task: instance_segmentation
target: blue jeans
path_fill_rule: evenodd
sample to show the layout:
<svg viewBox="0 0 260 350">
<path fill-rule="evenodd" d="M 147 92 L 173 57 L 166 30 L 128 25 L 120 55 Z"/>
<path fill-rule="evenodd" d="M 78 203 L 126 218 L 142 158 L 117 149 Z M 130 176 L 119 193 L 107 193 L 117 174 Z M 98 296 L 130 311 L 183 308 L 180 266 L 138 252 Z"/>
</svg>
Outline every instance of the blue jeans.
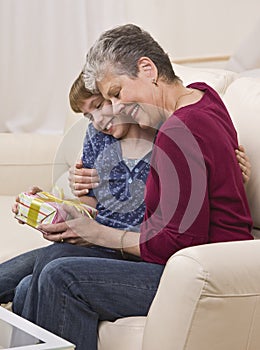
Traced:
<svg viewBox="0 0 260 350">
<path fill-rule="evenodd" d="M 29 321 L 34 321 L 34 316 L 37 306 L 38 284 L 38 280 L 42 270 L 48 263 L 58 258 L 65 257 L 92 257 L 112 259 L 122 259 L 121 253 L 117 251 L 110 249 L 106 249 L 94 246 L 90 247 L 86 247 L 78 246 L 66 243 L 61 244 L 59 243 L 55 243 L 51 245 L 43 248 L 39 251 L 35 260 L 32 277 L 28 289 L 28 283 L 21 283 L 21 285 L 18 285 L 13 302 L 13 311 L 21 315 L 21 311 L 20 305 L 24 305 L 26 312 L 22 312 L 22 313 Z M 25 301 L 24 298 L 25 294 L 26 296 Z M 23 289 L 27 289 L 26 291 Z"/>
<path fill-rule="evenodd" d="M 40 248 L 25 253 L 11 259 L 1 264 L 0 265 L 0 304 L 9 302 L 13 300 L 15 289 L 19 282 L 26 276 L 31 274 L 36 260 L 37 256 L 42 248 Z"/>
<path fill-rule="evenodd" d="M 69 244 L 61 244 L 54 243 L 53 245 L 28 252 L 18 256 L 1 265 L 0 266 L 0 274 L 2 271 L 1 281 L 2 291 L 6 298 L 1 298 L 6 301 L 13 301 L 12 309 L 16 314 L 21 315 L 26 298 L 27 296 L 28 303 L 31 303 L 31 299 L 30 295 L 34 292 L 35 287 L 38 282 L 38 277 L 41 271 L 46 264 L 55 259 L 60 257 L 75 256 L 93 256 L 118 259 L 122 258 L 120 253 L 114 250 L 95 247 L 87 248 Z M 6 283 L 7 279 L 10 283 Z M 32 273 L 34 277 L 32 280 Z M 8 299 L 6 296 L 8 293 Z"/>
<path fill-rule="evenodd" d="M 16 288 L 12 306 L 12 311 L 18 315 L 21 316 L 25 301 L 28 290 L 31 282 L 32 276 L 33 275 L 28 275 L 22 279 Z"/>
<path fill-rule="evenodd" d="M 129 260 L 122 260 L 120 253 L 107 251 L 97 248 L 85 248 L 90 256 L 67 257 L 59 258 L 59 251 L 65 244 L 53 245 L 51 255 L 42 256 L 42 260 L 38 262 L 39 270 L 36 275 L 37 265 L 35 268 L 24 306 L 22 316 L 77 345 L 77 350 L 97 350 L 97 340 L 98 322 L 102 320 L 113 321 L 121 317 L 146 315 L 157 290 L 160 279 L 164 266 L 146 263 L 129 256 Z M 55 252 L 58 258 L 46 263 L 50 256 L 54 259 Z"/>
</svg>

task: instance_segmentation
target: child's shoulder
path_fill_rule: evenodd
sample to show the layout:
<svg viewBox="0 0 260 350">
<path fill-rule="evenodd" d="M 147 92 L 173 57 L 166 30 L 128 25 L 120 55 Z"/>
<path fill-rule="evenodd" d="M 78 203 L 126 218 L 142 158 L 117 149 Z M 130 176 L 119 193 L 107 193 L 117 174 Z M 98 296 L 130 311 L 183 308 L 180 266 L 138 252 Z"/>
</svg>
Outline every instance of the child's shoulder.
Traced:
<svg viewBox="0 0 260 350">
<path fill-rule="evenodd" d="M 88 127 L 87 134 L 89 142 L 93 145 L 94 145 L 99 148 L 104 146 L 109 145 L 115 142 L 117 140 L 111 135 L 109 135 L 97 130 L 93 125 L 91 122 Z"/>
</svg>

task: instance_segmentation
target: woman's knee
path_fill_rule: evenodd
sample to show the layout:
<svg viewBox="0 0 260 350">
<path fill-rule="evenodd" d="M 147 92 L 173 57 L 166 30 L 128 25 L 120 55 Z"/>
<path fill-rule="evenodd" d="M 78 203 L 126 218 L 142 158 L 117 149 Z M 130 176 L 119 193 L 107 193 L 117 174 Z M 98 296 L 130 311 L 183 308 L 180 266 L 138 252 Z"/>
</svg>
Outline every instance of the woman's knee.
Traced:
<svg viewBox="0 0 260 350">
<path fill-rule="evenodd" d="M 69 271 L 70 267 L 66 260 L 68 259 L 66 258 L 57 258 L 47 263 L 43 268 L 40 274 L 39 273 L 38 285 L 40 289 L 42 285 L 43 287 L 47 284 L 49 283 L 53 283 L 57 286 L 61 285 L 64 280 L 65 282 L 67 278 L 67 274 Z"/>
</svg>

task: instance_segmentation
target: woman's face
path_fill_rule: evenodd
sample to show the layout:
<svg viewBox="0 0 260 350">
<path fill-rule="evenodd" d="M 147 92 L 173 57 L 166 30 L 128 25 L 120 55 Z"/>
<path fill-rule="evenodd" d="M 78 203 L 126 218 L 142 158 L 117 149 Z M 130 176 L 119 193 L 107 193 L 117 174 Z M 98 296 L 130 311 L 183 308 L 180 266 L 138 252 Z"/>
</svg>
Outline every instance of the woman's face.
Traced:
<svg viewBox="0 0 260 350">
<path fill-rule="evenodd" d="M 94 95 L 89 98 L 85 100 L 84 104 L 82 105 L 81 110 L 85 117 L 92 121 L 93 125 L 97 130 L 114 137 L 118 139 L 122 138 L 127 135 L 130 126 L 130 122 L 134 123 L 133 119 L 129 120 L 122 116 L 114 116 L 112 106 L 110 101 L 106 101 L 101 95 Z"/>
<path fill-rule="evenodd" d="M 152 127 L 156 127 L 160 123 L 162 119 L 156 107 L 157 103 L 154 91 L 155 87 L 153 86 L 151 77 L 148 80 L 146 74 L 139 73 L 138 77 L 133 79 L 125 75 L 116 75 L 110 72 L 98 83 L 98 87 L 103 96 L 108 100 L 110 100 L 113 106 L 113 111 L 115 115 L 119 115 L 123 114 L 130 117 L 143 128 Z"/>
</svg>

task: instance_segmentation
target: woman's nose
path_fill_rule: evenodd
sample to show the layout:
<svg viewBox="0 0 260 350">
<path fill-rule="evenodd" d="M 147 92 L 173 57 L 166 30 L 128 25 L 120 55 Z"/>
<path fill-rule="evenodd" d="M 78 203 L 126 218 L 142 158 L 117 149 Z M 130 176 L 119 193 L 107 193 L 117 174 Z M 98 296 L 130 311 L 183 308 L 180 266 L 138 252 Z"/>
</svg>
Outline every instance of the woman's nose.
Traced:
<svg viewBox="0 0 260 350">
<path fill-rule="evenodd" d="M 103 118 L 103 114 L 101 110 L 99 109 L 97 109 L 93 112 L 92 113 L 95 121 L 99 123 L 100 122 L 102 122 Z"/>
<path fill-rule="evenodd" d="M 96 128 L 96 129 L 101 130 L 103 129 L 104 119 L 103 115 L 101 110 L 96 109 L 96 110 L 92 112 L 93 118 L 93 123 Z"/>
<path fill-rule="evenodd" d="M 112 101 L 113 114 L 116 115 L 121 115 L 125 107 L 125 105 L 121 103 L 117 102 L 118 103 L 113 103 Z"/>
<path fill-rule="evenodd" d="M 113 107 L 111 103 L 107 103 L 103 105 L 102 110 L 102 115 L 105 116 L 112 116 L 113 114 Z"/>
</svg>

